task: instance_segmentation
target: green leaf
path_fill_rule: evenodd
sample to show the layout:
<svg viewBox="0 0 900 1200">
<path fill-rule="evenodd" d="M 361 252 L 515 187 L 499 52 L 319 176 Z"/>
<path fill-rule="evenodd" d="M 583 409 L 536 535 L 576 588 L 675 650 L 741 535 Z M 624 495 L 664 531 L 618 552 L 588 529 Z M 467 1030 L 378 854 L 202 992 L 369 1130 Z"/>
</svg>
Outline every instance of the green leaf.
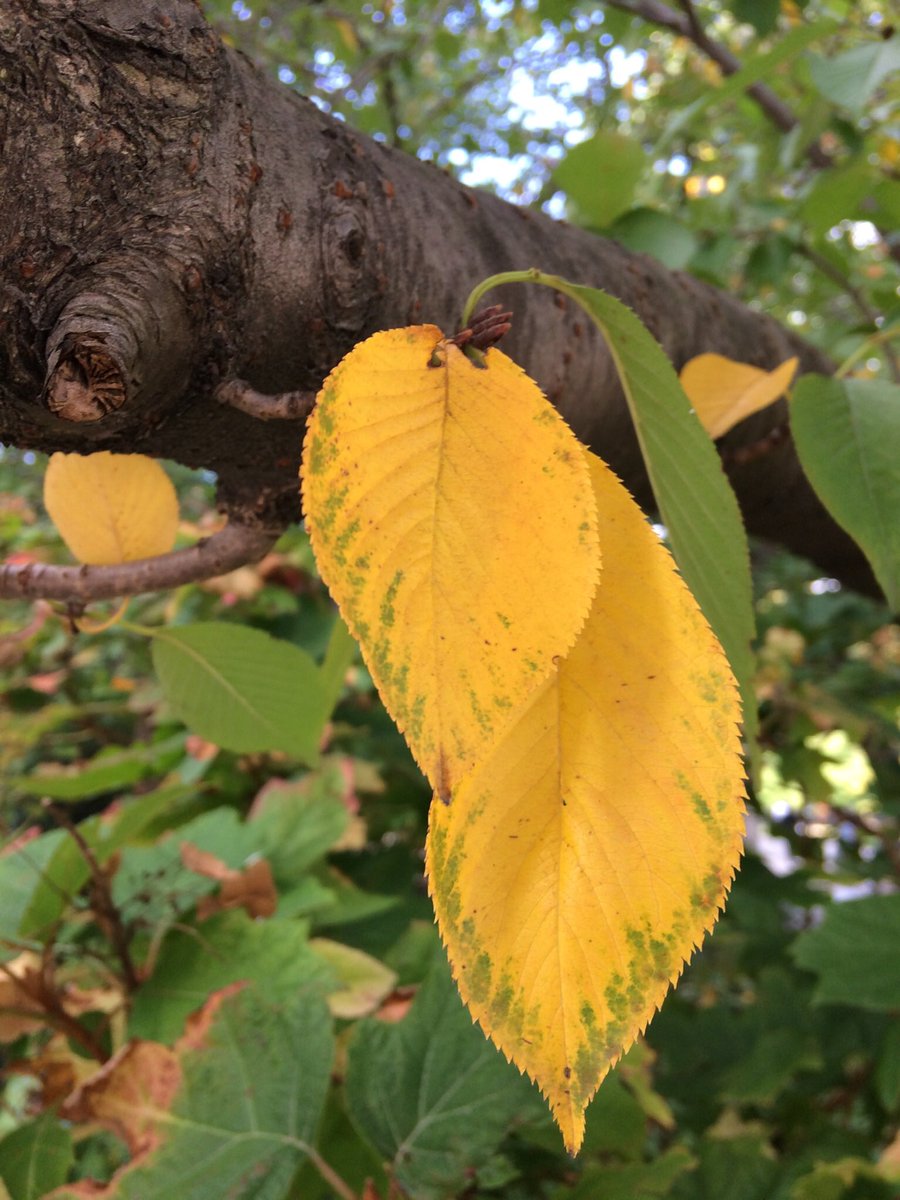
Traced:
<svg viewBox="0 0 900 1200">
<path fill-rule="evenodd" d="M 376 959 L 356 948 L 323 938 L 314 938 L 309 942 L 310 947 L 319 958 L 330 967 L 337 980 L 337 986 L 329 990 L 328 1001 L 332 1015 L 344 1019 L 355 1019 L 373 1012 L 390 993 L 397 982 L 397 974 Z"/>
<path fill-rule="evenodd" d="M 46 879 L 51 879 L 50 886 L 63 891 L 63 904 L 65 900 L 65 887 L 76 881 L 70 873 L 73 867 L 63 848 L 70 842 L 69 834 L 62 830 L 52 830 L 27 842 L 19 849 L 0 857 L 0 937 L 13 940 L 22 935 L 23 925 L 33 933 L 36 918 L 28 915 L 36 894 L 43 886 Z M 13 950 L 0 950 L 0 959 L 12 956 Z M 49 875 L 50 867 L 58 853 L 60 857 Z M 56 872 L 61 872 L 62 877 L 57 888 Z"/>
<path fill-rule="evenodd" d="M 821 236 L 840 221 L 858 215 L 860 204 L 871 195 L 877 176 L 867 162 L 859 161 L 837 169 L 832 169 L 819 173 L 814 185 L 801 208 L 801 216 L 810 233 L 815 237 Z"/>
<path fill-rule="evenodd" d="M 846 109 L 856 118 L 861 115 L 869 99 L 882 82 L 900 69 L 900 40 L 895 37 L 863 44 L 829 58 L 813 54 L 810 59 L 810 75 L 815 86 L 825 98 Z"/>
<path fill-rule="evenodd" d="M 778 17 L 781 10 L 780 0 L 732 0 L 730 7 L 736 19 L 752 25 L 760 37 L 766 36 L 776 28 Z"/>
<path fill-rule="evenodd" d="M 696 1172 L 677 1195 L 690 1197 L 690 1200 L 730 1200 L 771 1200 L 775 1192 L 774 1184 L 779 1170 L 775 1155 L 764 1136 L 755 1132 L 740 1133 L 736 1136 L 718 1136 L 713 1130 L 698 1146 L 700 1163 Z"/>
<path fill-rule="evenodd" d="M 770 50 L 747 60 L 740 70 L 731 75 L 717 88 L 709 88 L 693 103 L 677 110 L 673 118 L 669 121 L 655 147 L 655 154 L 660 154 L 680 130 L 707 107 L 734 99 L 739 96 L 751 85 L 767 78 L 781 63 L 795 59 L 804 48 L 814 41 L 829 35 L 839 27 L 839 23 L 829 18 L 807 24 L 801 24 L 787 34 Z"/>
<path fill-rule="evenodd" d="M 438 959 L 405 1018 L 394 1026 L 371 1019 L 359 1023 L 349 1043 L 346 1088 L 349 1115 L 390 1164 L 399 1184 L 418 1200 L 443 1200 L 464 1190 L 476 1170 L 490 1159 L 516 1116 L 532 1106 L 533 1089 L 475 1027 L 460 1000 L 445 963 Z"/>
<path fill-rule="evenodd" d="M 0 1141 L 0 1178 L 8 1191 L 11 1200 L 40 1200 L 56 1187 L 64 1183 L 73 1160 L 72 1138 L 69 1131 L 53 1114 L 47 1114 L 14 1130 Z"/>
<path fill-rule="evenodd" d="M 297 781 L 274 780 L 265 786 L 255 800 L 250 816 L 250 828 L 260 851 L 269 861 L 276 883 L 285 888 L 297 882 L 300 875 L 325 855 L 346 830 L 350 815 L 344 800 L 347 784 L 338 763 L 326 760 L 320 770 Z"/>
<path fill-rule="evenodd" d="M 308 991 L 321 996 L 340 985 L 338 976 L 309 945 L 305 923 L 295 920 L 252 920 L 243 910 L 220 914 L 196 927 L 170 930 L 152 975 L 135 995 L 129 1026 L 129 1035 L 170 1044 L 183 1033 L 186 1017 L 203 1005 L 211 993 L 239 981 L 250 982 L 273 1004 L 286 1002 L 292 997 Z"/>
<path fill-rule="evenodd" d="M 190 730 L 220 746 L 241 753 L 282 750 L 305 762 L 317 761 L 318 745 L 327 715 L 324 691 L 319 673 L 311 657 L 291 643 L 276 640 L 257 630 L 234 624 L 210 622 L 151 631 L 153 662 L 169 705 Z"/>
<path fill-rule="evenodd" d="M 177 1089 L 169 1106 L 160 1108 L 153 1095 L 154 1081 L 142 1075 L 140 1089 L 131 1084 L 131 1096 L 146 1096 L 144 1112 L 140 1113 L 142 1152 L 116 1179 L 115 1200 L 147 1200 L 151 1197 L 175 1197 L 179 1200 L 219 1200 L 226 1196 L 271 1200 L 284 1200 L 295 1172 L 312 1147 L 328 1089 L 333 1056 L 332 1024 L 323 1000 L 307 995 L 272 1004 L 252 987 L 229 996 L 214 995 L 177 1058 L 159 1046 L 161 1068 L 178 1071 Z M 86 1193 L 60 1188 L 53 1200 L 75 1200 Z"/>
<path fill-rule="evenodd" d="M 700 246 L 695 233 L 679 220 L 665 213 L 648 208 L 637 208 L 623 214 L 608 230 L 609 236 L 621 244 L 635 250 L 649 254 L 671 269 L 684 269 Z"/>
<path fill-rule="evenodd" d="M 645 152 L 638 141 L 617 133 L 599 131 L 587 140 L 573 147 L 553 173 L 552 180 L 572 201 L 583 224 L 604 229 L 631 206 L 637 185 L 647 169 Z"/>
<path fill-rule="evenodd" d="M 885 381 L 829 378 L 808 374 L 797 381 L 790 404 L 791 427 L 800 461 L 816 492 L 837 522 L 860 544 L 893 610 L 900 609 L 900 395 L 900 386 Z"/>
<path fill-rule="evenodd" d="M 44 796 L 56 800 L 76 800 L 126 788 L 150 775 L 163 773 L 175 765 L 184 746 L 184 734 L 180 734 L 156 743 L 137 743 L 125 749 L 116 747 L 103 749 L 90 762 L 51 771 L 46 769 L 16 781 L 16 790 L 26 794 Z"/>
<path fill-rule="evenodd" d="M 213 891 L 218 885 L 211 879 L 185 869 L 181 860 L 181 846 L 186 842 L 219 858 L 230 868 L 239 868 L 259 847 L 251 825 L 242 823 L 234 810 L 219 808 L 203 814 L 150 846 L 132 846 L 124 850 L 112 887 L 113 900 L 122 913 L 123 920 L 149 927 L 170 922 L 193 907 L 199 899 Z"/>
<path fill-rule="evenodd" d="M 894 1021 L 889 1027 L 879 1052 L 875 1074 L 875 1083 L 879 1098 L 888 1112 L 894 1112 L 900 1105 L 900 1022 Z"/>
<path fill-rule="evenodd" d="M 346 624 L 338 613 L 333 625 L 327 646 L 324 660 L 320 669 L 325 711 L 330 715 L 340 698 L 346 674 L 357 655 L 357 645 Z"/>
<path fill-rule="evenodd" d="M 680 1145 L 664 1152 L 650 1162 L 608 1166 L 588 1169 L 574 1189 L 564 1187 L 554 1194 L 554 1200 L 648 1200 L 652 1197 L 667 1197 L 675 1181 L 695 1166 L 696 1161 L 688 1150 Z"/>
<path fill-rule="evenodd" d="M 900 894 L 873 896 L 830 906 L 821 925 L 799 936 L 792 947 L 793 956 L 799 965 L 818 974 L 819 981 L 814 998 L 817 1003 L 841 1003 L 872 1010 L 889 1011 L 900 1008 L 900 956 L 896 953 L 900 940 Z"/>
<path fill-rule="evenodd" d="M 796 1029 L 780 1028 L 761 1032 L 753 1042 L 745 1056 L 723 1075 L 723 1094 L 740 1102 L 764 1105 L 773 1103 L 781 1091 L 786 1088 L 800 1070 L 816 1070 L 822 1067 L 822 1057 L 815 1039 L 798 1036 Z"/>
</svg>

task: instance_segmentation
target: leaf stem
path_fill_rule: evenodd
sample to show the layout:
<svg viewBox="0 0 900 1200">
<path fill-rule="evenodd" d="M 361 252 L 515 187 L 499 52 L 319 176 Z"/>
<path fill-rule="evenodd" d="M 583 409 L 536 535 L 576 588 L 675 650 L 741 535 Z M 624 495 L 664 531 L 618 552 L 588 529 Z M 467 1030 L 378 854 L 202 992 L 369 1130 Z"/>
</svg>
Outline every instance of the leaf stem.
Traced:
<svg viewBox="0 0 900 1200">
<path fill-rule="evenodd" d="M 859 359 L 869 352 L 872 347 L 884 342 L 888 342 L 896 338 L 900 338 L 900 322 L 869 335 L 854 351 L 844 359 L 835 372 L 834 377 L 840 379 L 844 378 Z"/>
<path fill-rule="evenodd" d="M 104 620 L 95 623 L 81 619 L 77 620 L 78 632 L 94 635 L 104 632 L 120 622 L 129 605 L 131 597 L 125 597 L 111 615 Z"/>
</svg>

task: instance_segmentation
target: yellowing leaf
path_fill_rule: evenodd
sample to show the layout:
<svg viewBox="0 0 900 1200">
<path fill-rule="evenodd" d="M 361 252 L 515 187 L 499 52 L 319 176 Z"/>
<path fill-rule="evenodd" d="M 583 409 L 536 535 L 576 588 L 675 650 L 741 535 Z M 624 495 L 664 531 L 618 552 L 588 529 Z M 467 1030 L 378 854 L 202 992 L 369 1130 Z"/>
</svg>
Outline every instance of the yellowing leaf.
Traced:
<svg viewBox="0 0 900 1200">
<path fill-rule="evenodd" d="M 589 609 L 599 563 L 595 507 L 584 450 L 533 382 L 500 351 L 489 350 L 484 368 L 477 367 L 433 325 L 378 333 L 354 349 L 326 380 L 308 429 L 303 456 L 303 506 L 319 569 L 356 638 L 386 705 L 436 790 L 445 798 L 496 737 L 512 713 L 572 645 Z"/>
<path fill-rule="evenodd" d="M 735 425 L 754 413 L 763 409 L 783 395 L 793 379 L 798 363 L 797 357 L 792 357 L 770 372 L 712 353 L 706 353 L 691 359 L 681 370 L 680 381 L 705 429 L 714 440 L 724 435 Z"/>
<path fill-rule="evenodd" d="M 622 485 L 601 461 L 590 455 L 605 565 L 587 625 L 566 659 L 524 705 L 488 757 L 456 790 L 450 804 L 432 802 L 426 864 L 439 925 L 462 996 L 485 1031 L 513 1062 L 538 1082 L 572 1152 L 582 1143 L 585 1107 L 608 1070 L 644 1027 L 719 912 L 739 858 L 743 817 L 738 697 L 726 657 L 665 550 Z"/>
<path fill-rule="evenodd" d="M 44 501 L 46 509 L 72 554 L 81 562 L 98 565 L 119 563 L 167 553 L 174 545 L 178 521 L 178 502 L 172 483 L 159 463 L 142 455 L 100 452 L 86 456 L 57 453 L 50 458 L 44 481 Z"/>
</svg>

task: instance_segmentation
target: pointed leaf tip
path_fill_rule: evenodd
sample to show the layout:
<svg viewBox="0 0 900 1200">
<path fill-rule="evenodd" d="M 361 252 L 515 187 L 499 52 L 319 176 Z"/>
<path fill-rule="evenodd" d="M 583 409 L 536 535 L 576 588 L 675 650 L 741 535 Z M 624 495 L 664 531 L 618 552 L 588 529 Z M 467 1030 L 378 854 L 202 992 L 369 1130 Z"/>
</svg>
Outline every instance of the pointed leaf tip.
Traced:
<svg viewBox="0 0 900 1200">
<path fill-rule="evenodd" d="M 319 569 L 356 638 L 385 703 L 433 786 L 445 799 L 505 726 L 511 713 L 551 670 L 554 658 L 568 651 L 587 615 L 600 567 L 596 509 L 583 448 L 537 387 L 512 361 L 496 349 L 487 350 L 484 369 L 476 366 L 433 325 L 377 333 L 351 351 L 326 380 L 307 430 L 302 465 L 304 512 Z"/>
<path fill-rule="evenodd" d="M 568 656 L 523 706 L 489 755 L 460 785 L 450 804 L 432 803 L 426 864 L 438 922 L 461 993 L 472 1014 L 502 1051 L 541 1086 L 571 1152 L 577 1152 L 583 1137 L 585 1107 L 609 1069 L 645 1026 L 717 916 L 739 860 L 743 825 L 743 774 L 738 727 L 741 706 L 725 655 L 667 553 L 624 488 L 603 463 L 590 456 L 604 551 L 604 572 L 586 626 Z"/>
</svg>

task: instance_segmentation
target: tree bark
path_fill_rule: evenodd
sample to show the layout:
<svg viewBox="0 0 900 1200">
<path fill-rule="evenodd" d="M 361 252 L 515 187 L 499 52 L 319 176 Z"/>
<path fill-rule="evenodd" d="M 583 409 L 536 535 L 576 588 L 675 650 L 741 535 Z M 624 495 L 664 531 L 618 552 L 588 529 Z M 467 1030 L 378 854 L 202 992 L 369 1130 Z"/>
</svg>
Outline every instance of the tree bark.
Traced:
<svg viewBox="0 0 900 1200">
<path fill-rule="evenodd" d="M 532 266 L 608 290 L 635 309 L 677 366 L 709 349 L 767 368 L 797 353 L 803 371 L 830 372 L 828 358 L 772 320 L 697 280 L 589 234 L 460 185 L 436 168 L 369 140 L 262 75 L 244 56 L 222 45 L 191 0 L 2 0 L 0 30 L 0 437 L 14 445 L 48 451 L 137 451 L 217 472 L 222 500 L 243 521 L 295 520 L 302 420 L 263 421 L 218 401 L 215 390 L 237 378 L 259 393 L 314 391 L 350 346 L 377 329 L 430 321 L 453 333 L 469 288 L 490 273 Z M 544 288 L 503 289 L 496 298 L 514 312 L 513 329 L 503 346 L 539 382 L 582 439 L 606 459 L 648 509 L 652 500 L 611 357 L 582 312 Z M 768 437 L 785 418 L 782 405 L 746 422 L 723 441 L 724 456 L 750 532 L 779 542 L 852 585 L 872 591 L 872 577 L 858 549 L 829 519 L 806 482 L 789 439 Z"/>
</svg>

